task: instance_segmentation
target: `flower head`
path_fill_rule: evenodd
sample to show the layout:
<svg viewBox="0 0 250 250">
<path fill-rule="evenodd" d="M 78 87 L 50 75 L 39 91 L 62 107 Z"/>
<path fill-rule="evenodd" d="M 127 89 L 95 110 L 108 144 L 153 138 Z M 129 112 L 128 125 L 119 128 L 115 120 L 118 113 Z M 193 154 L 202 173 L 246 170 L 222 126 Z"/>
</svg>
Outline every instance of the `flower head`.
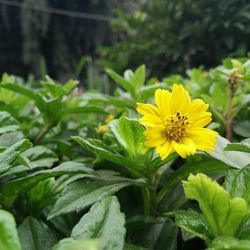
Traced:
<svg viewBox="0 0 250 250">
<path fill-rule="evenodd" d="M 206 104 L 200 99 L 191 100 L 189 94 L 182 85 L 174 84 L 172 92 L 167 91 L 169 90 L 157 89 L 155 92 L 155 99 L 156 105 L 149 104 L 137 103 L 137 111 L 144 116 L 139 121 L 147 127 L 144 133 L 147 139 L 146 144 L 147 146 L 156 148 L 156 152 L 160 155 L 162 160 L 166 158 L 170 154 L 175 151 L 182 157 L 185 158 L 189 155 L 194 154 L 198 150 L 204 150 L 209 151 L 213 150 L 215 145 L 217 132 L 203 127 L 210 123 L 212 119 L 210 112 L 207 112 L 208 104 Z"/>
</svg>

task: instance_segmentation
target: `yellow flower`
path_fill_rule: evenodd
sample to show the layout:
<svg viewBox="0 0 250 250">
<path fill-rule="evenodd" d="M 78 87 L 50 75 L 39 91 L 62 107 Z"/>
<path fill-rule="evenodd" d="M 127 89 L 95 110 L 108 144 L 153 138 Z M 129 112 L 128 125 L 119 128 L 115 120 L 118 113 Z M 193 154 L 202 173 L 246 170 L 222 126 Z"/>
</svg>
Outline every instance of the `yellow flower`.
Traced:
<svg viewBox="0 0 250 250">
<path fill-rule="evenodd" d="M 137 103 L 137 111 L 144 116 L 140 119 L 141 123 L 147 126 L 147 128 L 144 133 L 147 139 L 146 144 L 147 146 L 156 148 L 156 152 L 160 155 L 162 160 L 166 158 L 170 154 L 175 151 L 182 157 L 185 158 L 189 155 L 194 154 L 198 150 L 210 151 L 214 149 L 216 141 L 216 135 L 219 133 L 204 127 L 210 123 L 212 119 L 210 112 L 207 112 L 208 104 L 206 104 L 200 99 L 191 100 L 189 94 L 182 85 L 174 84 L 172 92 L 167 91 L 169 90 L 157 89 L 155 92 L 155 99 L 156 105 L 149 104 Z"/>
<path fill-rule="evenodd" d="M 104 123 L 106 124 L 113 120 L 114 120 L 114 115 L 112 114 L 110 114 L 105 118 Z"/>
<path fill-rule="evenodd" d="M 96 129 L 97 133 L 102 134 L 107 132 L 108 130 L 108 126 L 106 125 L 99 125 Z"/>
</svg>

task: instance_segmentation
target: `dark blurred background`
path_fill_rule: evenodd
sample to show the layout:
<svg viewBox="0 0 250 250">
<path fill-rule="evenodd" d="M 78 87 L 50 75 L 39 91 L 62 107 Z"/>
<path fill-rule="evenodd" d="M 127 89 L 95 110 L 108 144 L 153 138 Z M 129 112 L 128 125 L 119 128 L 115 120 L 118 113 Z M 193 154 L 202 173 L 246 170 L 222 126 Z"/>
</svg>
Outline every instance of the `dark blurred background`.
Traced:
<svg viewBox="0 0 250 250">
<path fill-rule="evenodd" d="M 0 73 L 6 72 L 26 77 L 32 73 L 37 80 L 45 73 L 56 79 L 63 81 L 71 77 L 82 79 L 91 78 L 90 75 L 100 76 L 104 68 L 112 68 L 120 73 L 127 68 L 134 68 L 145 63 L 150 69 L 149 73 L 159 77 L 165 76 L 170 73 L 184 73 L 187 68 L 202 66 L 208 68 L 219 64 L 224 57 L 231 56 L 246 56 L 250 48 L 250 0 L 124 0 L 14 0 L 0 0 Z"/>
</svg>

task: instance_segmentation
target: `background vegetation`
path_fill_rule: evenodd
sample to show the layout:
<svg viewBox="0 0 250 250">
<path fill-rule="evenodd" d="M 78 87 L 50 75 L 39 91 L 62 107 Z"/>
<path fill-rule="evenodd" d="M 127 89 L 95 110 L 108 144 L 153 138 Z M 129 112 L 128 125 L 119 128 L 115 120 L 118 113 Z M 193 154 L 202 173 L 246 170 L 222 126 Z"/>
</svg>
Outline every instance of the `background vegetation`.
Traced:
<svg viewBox="0 0 250 250">
<path fill-rule="evenodd" d="M 109 1 L 95 0 L 67 2 L 69 1 L 43 0 L 35 3 L 31 0 L 22 0 L 19 7 L 1 5 L 0 27 L 4 38 L 0 40 L 1 52 L 0 72 L 6 72 L 15 73 L 26 77 L 31 71 L 38 79 L 43 73 L 45 66 L 49 75 L 60 80 L 65 80 L 69 77 L 76 76 L 83 80 L 88 75 L 87 69 L 93 66 L 93 60 L 99 59 L 91 73 L 95 76 L 100 74 L 101 67 L 114 69 L 120 73 L 129 67 L 135 68 L 144 63 L 151 70 L 147 73 L 162 77 L 172 72 L 184 73 L 187 68 L 202 66 L 206 68 L 218 65 L 222 59 L 228 56 L 245 56 L 249 49 L 250 44 L 249 37 L 250 3 L 246 0 L 237 0 L 223 1 L 209 0 L 183 1 L 179 0 L 171 1 L 156 0 L 152 1 L 129 1 L 115 0 Z M 72 11 L 76 14 L 82 12 L 97 15 L 94 19 L 44 12 L 30 9 L 30 5 L 39 9 L 45 9 L 49 7 Z M 74 74 L 82 58 L 85 54 L 94 59 L 88 61 L 84 70 Z"/>
</svg>

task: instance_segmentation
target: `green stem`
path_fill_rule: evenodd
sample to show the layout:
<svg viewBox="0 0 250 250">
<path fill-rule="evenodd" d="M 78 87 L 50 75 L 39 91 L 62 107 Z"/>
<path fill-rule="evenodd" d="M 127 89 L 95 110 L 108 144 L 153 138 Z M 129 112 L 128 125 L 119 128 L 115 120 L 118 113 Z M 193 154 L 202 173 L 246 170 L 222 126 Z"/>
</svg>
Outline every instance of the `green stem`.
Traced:
<svg viewBox="0 0 250 250">
<path fill-rule="evenodd" d="M 143 199 L 144 207 L 144 214 L 146 215 L 150 215 L 150 193 L 148 188 L 143 187 L 142 190 Z"/>
<path fill-rule="evenodd" d="M 233 134 L 232 130 L 233 114 L 232 115 L 233 111 L 233 107 L 232 103 L 233 99 L 233 92 L 229 86 L 229 96 L 227 110 L 227 114 L 225 122 L 226 130 L 226 137 L 230 142 L 232 139 Z"/>
<path fill-rule="evenodd" d="M 158 182 L 158 179 L 156 174 L 151 174 L 148 178 L 148 187 L 142 189 L 143 198 L 144 204 L 144 211 L 145 215 L 154 215 L 156 211 L 156 194 Z"/>
<path fill-rule="evenodd" d="M 52 124 L 48 123 L 40 132 L 36 137 L 34 140 L 34 143 L 37 144 L 40 142 L 49 131 L 53 126 Z"/>
</svg>

